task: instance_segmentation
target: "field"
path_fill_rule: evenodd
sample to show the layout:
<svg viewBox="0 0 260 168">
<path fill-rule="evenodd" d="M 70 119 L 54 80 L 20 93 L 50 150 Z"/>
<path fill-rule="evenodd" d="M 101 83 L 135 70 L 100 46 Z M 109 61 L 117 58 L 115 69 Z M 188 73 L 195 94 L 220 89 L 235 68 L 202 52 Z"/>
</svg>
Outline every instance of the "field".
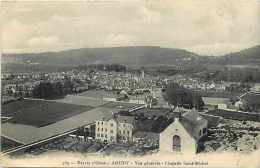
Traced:
<svg viewBox="0 0 260 168">
<path fill-rule="evenodd" d="M 68 95 L 68 96 L 64 97 L 66 98 L 54 100 L 52 100 L 56 102 L 69 104 L 76 105 L 89 106 L 93 107 L 97 107 L 103 104 L 107 103 L 107 101 L 103 101 L 102 99 L 98 99 L 89 97 L 79 96 Z"/>
<path fill-rule="evenodd" d="M 23 145 L 19 143 L 5 138 L 3 137 L 1 137 L 1 151 L 5 151 L 12 148 L 17 147 L 21 145 Z"/>
<path fill-rule="evenodd" d="M 117 94 L 115 92 L 111 92 L 110 90 L 110 92 L 103 90 L 90 90 L 83 92 L 77 95 L 81 96 L 95 98 L 102 98 L 106 97 L 115 98 L 117 97 Z"/>
<path fill-rule="evenodd" d="M 1 103 L 6 103 L 19 99 L 11 96 L 7 96 L 1 95 Z"/>
<path fill-rule="evenodd" d="M 86 97 L 99 99 L 106 98 L 117 98 L 118 96 L 116 92 L 114 91 L 97 90 L 90 90 L 83 92 L 79 94 L 78 95 L 78 96 L 82 96 Z M 130 99 L 137 100 L 137 99 L 142 100 L 144 100 L 147 95 L 147 94 L 143 93 L 145 94 L 141 94 L 134 96 L 136 95 L 128 95 Z"/>
<path fill-rule="evenodd" d="M 9 116 L 14 117 L 10 120 L 10 122 L 15 123 L 34 126 L 37 127 L 42 127 L 73 116 L 89 110 L 93 108 L 90 106 L 85 106 L 68 104 L 49 101 L 35 100 L 20 100 L 3 105 L 3 111 L 2 115 L 5 116 Z"/>
<path fill-rule="evenodd" d="M 133 107 L 138 106 L 139 106 L 139 105 L 131 103 L 119 102 L 110 102 L 108 103 L 107 103 L 103 105 L 102 106 L 102 107 L 109 108 L 114 108 L 123 110 L 127 110 Z"/>
<path fill-rule="evenodd" d="M 238 120 L 242 121 L 246 120 L 260 122 L 260 114 L 256 114 L 244 113 L 235 112 L 231 111 L 219 110 L 212 110 L 214 111 L 210 111 L 205 114 L 209 114 L 217 116 L 220 116 L 226 119 Z"/>
<path fill-rule="evenodd" d="M 228 98 L 232 99 L 230 98 L 235 98 L 243 94 L 239 92 L 231 92 L 233 93 L 229 92 L 224 92 L 208 91 L 193 91 L 193 92 L 198 94 L 202 96 L 203 97 L 213 97 L 224 98 Z"/>
</svg>

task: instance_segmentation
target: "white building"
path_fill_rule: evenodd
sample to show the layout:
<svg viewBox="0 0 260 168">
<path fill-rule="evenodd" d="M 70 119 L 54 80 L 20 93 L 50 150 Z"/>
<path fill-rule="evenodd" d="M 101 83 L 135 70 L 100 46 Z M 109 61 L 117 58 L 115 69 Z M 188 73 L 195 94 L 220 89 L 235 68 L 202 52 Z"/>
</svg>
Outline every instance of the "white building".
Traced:
<svg viewBox="0 0 260 168">
<path fill-rule="evenodd" d="M 115 115 L 111 118 L 107 118 L 109 119 L 104 118 L 100 120 L 97 120 L 95 123 L 96 128 L 95 129 L 95 139 L 103 142 L 107 142 L 111 143 L 116 142 L 124 142 L 124 143 L 133 141 L 133 132 L 135 128 L 135 124 L 134 117 L 132 116 L 127 116 Z"/>
<path fill-rule="evenodd" d="M 242 100 L 238 100 L 240 101 L 235 102 L 234 107 L 235 105 L 235 108 L 239 110 L 240 109 L 242 108 L 244 104 Z"/>
<path fill-rule="evenodd" d="M 231 103 L 229 98 L 223 98 L 207 97 L 202 97 L 202 99 L 206 107 L 208 107 L 210 110 L 210 106 L 211 107 L 219 109 L 227 109 L 228 107 Z"/>
<path fill-rule="evenodd" d="M 260 83 L 255 83 L 253 87 L 252 86 L 251 91 L 258 92 L 260 92 Z"/>
<path fill-rule="evenodd" d="M 189 112 L 188 112 L 181 116 L 175 118 L 174 122 L 172 123 L 167 127 L 160 133 L 159 146 L 159 150 L 162 151 L 178 153 L 190 153 L 194 154 L 197 153 L 200 139 L 207 134 L 207 120 L 206 120 L 200 116 L 197 112 L 193 111 Z"/>
</svg>

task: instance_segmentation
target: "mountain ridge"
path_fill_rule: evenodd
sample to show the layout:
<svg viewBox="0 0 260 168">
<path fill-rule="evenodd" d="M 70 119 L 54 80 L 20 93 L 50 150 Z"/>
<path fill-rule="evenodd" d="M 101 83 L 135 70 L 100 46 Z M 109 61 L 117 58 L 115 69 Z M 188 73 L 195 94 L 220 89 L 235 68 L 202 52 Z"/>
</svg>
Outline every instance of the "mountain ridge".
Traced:
<svg viewBox="0 0 260 168">
<path fill-rule="evenodd" d="M 15 67 L 14 64 L 17 64 L 25 66 L 35 65 L 56 66 L 74 66 L 90 64 L 109 64 L 114 63 L 123 64 L 129 66 L 134 66 L 138 67 L 143 66 L 164 66 L 183 67 L 188 68 L 204 66 L 218 65 L 222 66 L 229 65 L 244 65 L 244 64 L 248 65 L 252 64 L 256 65 L 260 67 L 260 45 L 257 45 L 250 48 L 245 49 L 240 51 L 227 54 L 220 56 L 208 57 L 202 56 L 193 52 L 188 51 L 184 49 L 168 48 L 157 46 L 128 46 L 112 47 L 88 48 L 72 49 L 60 51 L 35 53 L 5 54 L 2 55 L 2 65 L 13 65 L 11 66 L 3 66 L 2 70 Z"/>
<path fill-rule="evenodd" d="M 75 65 L 84 63 L 89 64 L 101 62 L 106 63 L 110 63 L 133 64 L 142 64 L 140 63 L 147 64 L 145 63 L 151 64 L 161 62 L 161 57 L 167 57 L 168 60 L 172 57 L 181 59 L 185 57 L 194 57 L 199 55 L 182 49 L 176 49 L 164 48 L 157 46 L 132 46 L 130 47 L 120 47 L 98 48 L 87 48 L 73 49 L 56 52 L 29 53 L 13 54 L 3 54 L 3 62 L 11 62 L 8 59 L 12 58 L 17 61 L 22 61 L 19 63 L 33 62 L 49 64 L 55 63 L 58 64 L 75 64 Z M 151 63 L 147 62 L 148 58 Z M 61 58 L 66 59 L 61 61 Z"/>
</svg>

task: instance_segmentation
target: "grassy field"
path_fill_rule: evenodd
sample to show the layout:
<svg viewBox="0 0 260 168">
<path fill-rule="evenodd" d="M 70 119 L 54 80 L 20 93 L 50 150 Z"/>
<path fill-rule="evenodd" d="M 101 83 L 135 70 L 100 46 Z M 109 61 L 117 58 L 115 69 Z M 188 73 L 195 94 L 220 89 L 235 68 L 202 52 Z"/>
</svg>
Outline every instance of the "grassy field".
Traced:
<svg viewBox="0 0 260 168">
<path fill-rule="evenodd" d="M 90 90 L 83 92 L 77 95 L 81 96 L 101 99 L 104 98 L 117 98 L 118 96 L 118 94 L 114 91 L 97 90 L 96 90 Z M 145 94 L 136 95 L 138 96 L 132 95 L 128 95 L 130 99 L 137 100 L 135 99 L 144 100 L 147 95 L 148 94 L 143 93 Z"/>
<path fill-rule="evenodd" d="M 215 111 L 210 111 L 205 114 L 209 114 L 217 116 L 220 116 L 227 119 L 238 120 L 242 121 L 246 120 L 260 122 L 260 114 L 256 114 L 242 113 L 230 111 L 220 110 L 213 110 Z"/>
<path fill-rule="evenodd" d="M 101 100 L 103 99 L 98 99 L 92 98 L 81 96 L 67 95 L 69 96 L 65 96 L 67 97 L 61 99 L 53 100 L 54 102 L 70 104 L 75 105 L 89 106 L 93 107 L 97 107 L 109 102 L 105 101 Z"/>
<path fill-rule="evenodd" d="M 95 98 L 102 98 L 107 97 L 116 98 L 117 96 L 118 95 L 114 92 L 110 92 L 103 90 L 90 90 L 83 92 L 77 95 L 81 96 Z"/>
<path fill-rule="evenodd" d="M 14 117 L 10 120 L 10 122 L 15 123 L 29 125 L 39 127 L 45 126 L 56 122 L 73 116 L 89 110 L 93 108 L 89 106 L 84 106 L 68 104 L 49 101 L 35 100 L 20 100 L 3 105 L 3 111 L 2 115 L 5 116 L 10 116 Z"/>
<path fill-rule="evenodd" d="M 5 138 L 3 137 L 1 137 L 1 151 L 5 151 L 12 148 L 17 147 L 21 145 L 23 145 L 19 143 Z"/>
<path fill-rule="evenodd" d="M 119 102 L 111 102 L 107 103 L 103 105 L 102 106 L 102 107 L 111 108 L 115 108 L 125 110 L 127 110 L 133 107 L 138 106 L 138 104 L 129 103 Z"/>
<path fill-rule="evenodd" d="M 202 96 L 203 97 L 211 97 L 226 98 L 235 98 L 241 95 L 243 94 L 239 92 L 231 92 L 233 93 L 229 92 L 224 92 L 208 91 L 193 91 L 193 92 Z"/>
</svg>

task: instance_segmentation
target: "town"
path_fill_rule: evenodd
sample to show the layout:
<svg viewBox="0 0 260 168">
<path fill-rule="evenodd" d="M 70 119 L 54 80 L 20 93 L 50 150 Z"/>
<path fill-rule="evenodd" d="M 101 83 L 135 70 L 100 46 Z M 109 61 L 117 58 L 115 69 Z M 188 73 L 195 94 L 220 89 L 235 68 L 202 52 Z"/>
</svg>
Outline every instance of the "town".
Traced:
<svg viewBox="0 0 260 168">
<path fill-rule="evenodd" d="M 253 83 L 218 81 L 206 81 L 194 76 L 185 74 L 165 75 L 156 75 L 148 73 L 143 67 L 132 70 L 127 70 L 121 65 L 113 66 L 117 68 L 108 69 L 103 67 L 98 68 L 91 66 L 82 70 L 76 68 L 71 70 L 51 73 L 40 72 L 22 73 L 2 73 L 1 79 L 2 83 L 2 112 L 1 119 L 2 123 L 1 146 L 2 154 L 18 156 L 25 153 L 35 155 L 48 152 L 58 151 L 79 152 L 87 154 L 114 155 L 126 156 L 135 155 L 143 155 L 161 152 L 167 152 L 182 153 L 191 152 L 195 154 L 210 152 L 235 151 L 247 153 L 260 148 L 260 83 Z"/>
</svg>

